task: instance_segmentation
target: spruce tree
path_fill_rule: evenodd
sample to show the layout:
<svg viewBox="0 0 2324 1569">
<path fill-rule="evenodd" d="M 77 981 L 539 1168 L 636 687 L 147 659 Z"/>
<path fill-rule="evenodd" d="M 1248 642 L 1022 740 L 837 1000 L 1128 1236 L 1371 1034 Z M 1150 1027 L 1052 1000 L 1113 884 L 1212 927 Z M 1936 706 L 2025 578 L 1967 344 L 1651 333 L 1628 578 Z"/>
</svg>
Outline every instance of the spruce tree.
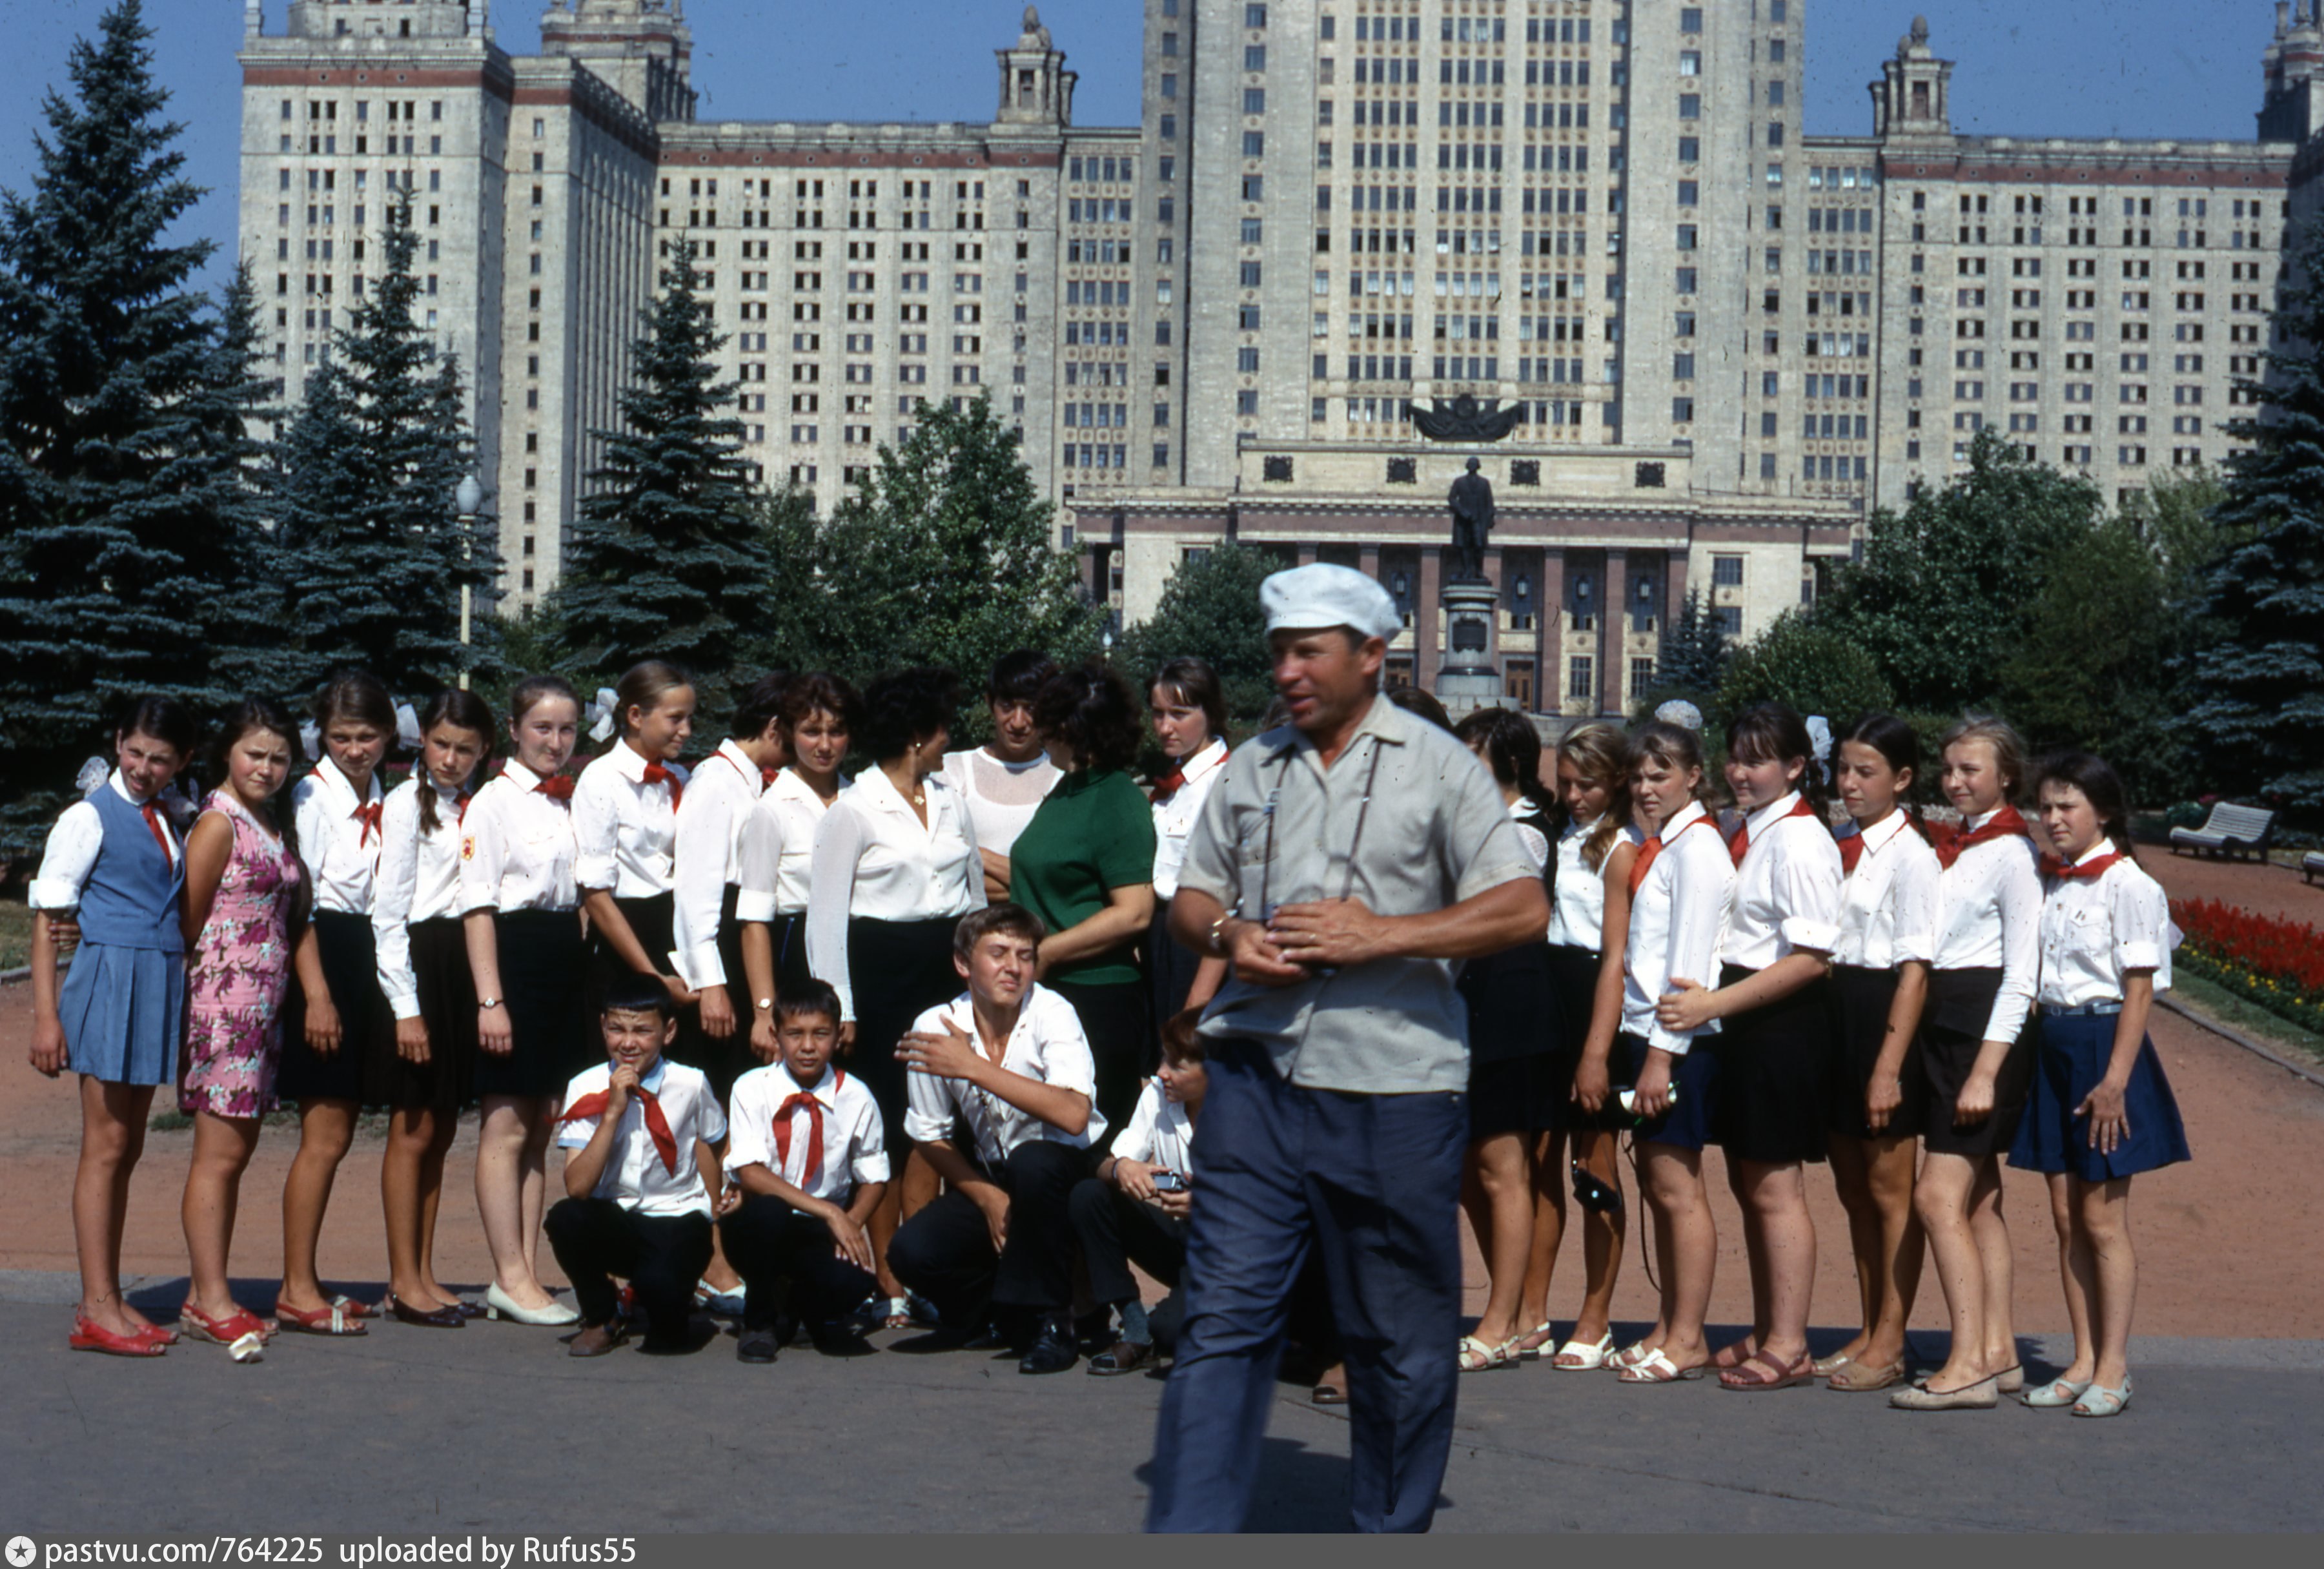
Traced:
<svg viewBox="0 0 2324 1569">
<path fill-rule="evenodd" d="M 162 118 L 169 96 L 153 80 L 151 37 L 137 0 L 120 0 L 69 54 L 70 93 L 47 96 L 32 190 L 0 197 L 0 678 L 1 859 L 33 847 L 86 755 L 103 751 L 119 710 L 136 694 L 161 691 L 210 708 L 226 694 L 210 641 L 245 563 L 247 513 L 220 477 L 235 460 L 237 440 L 218 417 L 250 391 L 193 281 L 210 252 L 208 243 L 170 244 L 166 234 L 202 193 L 184 177 L 179 125 Z"/>
<path fill-rule="evenodd" d="M 2232 423 L 2230 432 L 2255 445 L 2229 461 L 2224 497 L 2211 516 L 2227 545 L 2207 573 L 2198 612 L 2209 632 L 2191 660 L 2197 697 L 2185 719 L 2196 758 L 2216 789 L 2309 812 L 2324 807 L 2324 226 L 2311 222 L 2300 235 L 2291 277 L 2280 291 L 2264 377 L 2254 384 L 2261 416 Z"/>
<path fill-rule="evenodd" d="M 1727 636 L 1701 589 L 1689 589 L 1675 615 L 1669 620 L 1660 641 L 1655 687 L 1662 701 L 1673 697 L 1686 697 L 1701 705 L 1720 690 L 1731 654 Z"/>
<path fill-rule="evenodd" d="M 726 339 L 715 330 L 711 304 L 698 293 L 689 245 L 661 273 L 659 296 L 644 312 L 644 332 L 632 345 L 632 382 L 620 396 L 621 429 L 592 432 L 604 445 L 604 460 L 592 473 L 547 614 L 559 664 L 587 677 L 611 678 L 643 658 L 669 659 L 694 676 L 705 702 L 715 704 L 742 679 L 770 568 L 754 489 L 740 455 L 744 426 L 734 417 L 736 383 L 720 381 L 715 356 Z"/>
<path fill-rule="evenodd" d="M 494 629 L 486 592 L 496 578 L 497 550 L 483 520 L 472 526 L 456 512 L 456 491 L 473 463 L 456 366 L 440 356 L 416 315 L 420 286 L 412 268 L 418 243 L 406 203 L 390 206 L 381 243 L 384 267 L 306 384 L 303 400 L 278 446 L 277 506 L 283 555 L 284 618 L 298 641 L 287 667 L 293 692 L 309 689 L 338 667 L 366 668 L 399 695 L 420 698 L 468 669 L 493 670 Z M 477 593 L 472 647 L 459 642 L 462 586 Z"/>
</svg>

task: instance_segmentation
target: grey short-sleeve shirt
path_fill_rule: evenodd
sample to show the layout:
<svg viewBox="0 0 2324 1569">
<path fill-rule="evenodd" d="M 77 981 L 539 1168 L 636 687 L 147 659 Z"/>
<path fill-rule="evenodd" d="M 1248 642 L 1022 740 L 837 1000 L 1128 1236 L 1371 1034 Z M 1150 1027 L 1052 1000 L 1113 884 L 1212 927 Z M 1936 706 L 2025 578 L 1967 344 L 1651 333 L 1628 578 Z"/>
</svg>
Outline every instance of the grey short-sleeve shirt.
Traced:
<svg viewBox="0 0 2324 1569">
<path fill-rule="evenodd" d="M 1510 881 L 1539 878 L 1489 773 L 1453 735 L 1377 697 L 1351 743 L 1327 771 L 1314 743 L 1289 725 L 1260 734 L 1232 753 L 1194 828 L 1179 886 L 1208 894 L 1241 917 L 1262 919 L 1267 906 L 1353 896 L 1379 915 L 1405 916 L 1437 911 Z M 1467 1019 L 1450 960 L 1388 959 L 1273 989 L 1229 979 L 1205 1012 L 1199 1032 L 1208 1038 L 1250 1038 L 1268 1047 L 1277 1069 L 1300 1086 L 1376 1094 L 1463 1091 L 1468 1078 Z"/>
</svg>

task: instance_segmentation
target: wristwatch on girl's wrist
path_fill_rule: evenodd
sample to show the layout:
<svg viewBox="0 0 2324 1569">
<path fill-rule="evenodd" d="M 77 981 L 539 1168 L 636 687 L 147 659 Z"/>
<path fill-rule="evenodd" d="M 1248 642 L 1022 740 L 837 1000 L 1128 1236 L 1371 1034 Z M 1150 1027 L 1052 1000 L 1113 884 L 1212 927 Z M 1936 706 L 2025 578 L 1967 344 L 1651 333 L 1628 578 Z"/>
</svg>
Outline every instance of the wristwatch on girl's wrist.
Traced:
<svg viewBox="0 0 2324 1569">
<path fill-rule="evenodd" d="M 497 997 L 479 999 L 478 1003 L 480 1011 L 488 1011 L 496 1010 L 502 1007 L 503 1000 Z"/>
</svg>

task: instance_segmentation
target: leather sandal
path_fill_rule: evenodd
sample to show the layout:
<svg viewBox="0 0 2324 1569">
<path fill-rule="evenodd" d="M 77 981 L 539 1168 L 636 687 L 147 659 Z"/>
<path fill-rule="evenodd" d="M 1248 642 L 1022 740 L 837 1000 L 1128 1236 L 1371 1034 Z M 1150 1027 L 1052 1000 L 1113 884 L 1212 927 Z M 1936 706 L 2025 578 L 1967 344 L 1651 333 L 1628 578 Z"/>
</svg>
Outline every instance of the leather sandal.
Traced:
<svg viewBox="0 0 2324 1569">
<path fill-rule="evenodd" d="M 1554 1348 L 1554 1324 L 1546 1320 L 1521 1336 L 1520 1340 L 1538 1340 L 1531 1346 L 1520 1345 L 1517 1352 L 1518 1358 L 1525 1361 L 1541 1360 L 1550 1355 Z"/>
<path fill-rule="evenodd" d="M 1519 1335 L 1514 1335 L 1498 1343 L 1489 1343 L 1473 1335 L 1463 1335 L 1459 1343 L 1458 1363 L 1461 1372 L 1476 1372 L 1516 1365 L 1519 1360 L 1516 1348 Z"/>
<path fill-rule="evenodd" d="M 2061 1376 L 2040 1388 L 2024 1391 L 2020 1397 L 2022 1405 L 2038 1409 L 2070 1407 L 2092 1387 L 2093 1380 L 2073 1380 Z"/>
<path fill-rule="evenodd" d="M 1636 1385 L 1660 1385 L 1685 1381 L 1697 1381 L 1705 1378 L 1710 1371 L 1707 1365 L 1701 1364 L 1685 1368 L 1677 1367 L 1659 1346 L 1646 1352 L 1640 1361 L 1621 1370 L 1618 1376 L 1618 1382 Z"/>
<path fill-rule="evenodd" d="M 257 1334 L 263 1342 L 272 1339 L 275 1332 L 271 1326 L 246 1309 L 238 1307 L 231 1314 L 213 1317 L 203 1315 L 189 1300 L 181 1307 L 180 1324 L 184 1334 L 192 1339 L 230 1346 L 247 1334 Z"/>
<path fill-rule="evenodd" d="M 1554 1371 L 1599 1371 L 1609 1365 L 1615 1355 L 1610 1327 L 1594 1343 L 1585 1344 L 1573 1338 L 1558 1348 L 1551 1361 Z"/>
<path fill-rule="evenodd" d="M 142 1332 L 130 1334 L 116 1334 L 91 1321 L 78 1307 L 75 1313 L 74 1326 L 69 1337 L 69 1349 L 124 1357 L 154 1358 L 165 1354 L 165 1345 Z"/>
<path fill-rule="evenodd" d="M 2070 1411 L 2074 1417 L 2097 1418 L 2116 1416 L 2126 1407 L 2132 1396 L 2132 1380 L 2126 1373 L 2122 1385 L 2110 1389 L 2093 1382 L 2072 1405 Z"/>
<path fill-rule="evenodd" d="M 367 1334 L 367 1326 L 351 1318 L 337 1303 L 321 1309 L 302 1312 L 278 1299 L 274 1312 L 282 1329 L 298 1333 L 340 1338 L 359 1337 Z"/>
<path fill-rule="evenodd" d="M 1803 1351 L 1796 1360 L 1786 1365 L 1763 1350 L 1757 1351 L 1737 1366 L 1720 1372 L 1720 1388 L 1735 1392 L 1768 1392 L 1812 1383 L 1815 1380 L 1812 1357 Z"/>
<path fill-rule="evenodd" d="M 1885 1366 L 1872 1366 L 1851 1360 L 1845 1362 L 1829 1376 L 1826 1387 L 1838 1392 L 1872 1392 L 1891 1388 L 1905 1380 L 1906 1364 L 1901 1358 Z"/>
</svg>

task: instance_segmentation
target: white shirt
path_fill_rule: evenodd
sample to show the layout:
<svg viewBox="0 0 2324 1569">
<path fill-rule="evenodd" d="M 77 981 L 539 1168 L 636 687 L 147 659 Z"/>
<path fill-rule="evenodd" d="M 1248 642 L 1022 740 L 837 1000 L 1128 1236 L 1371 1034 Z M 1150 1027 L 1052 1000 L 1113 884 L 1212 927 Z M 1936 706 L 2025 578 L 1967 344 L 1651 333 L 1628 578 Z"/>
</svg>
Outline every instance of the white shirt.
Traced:
<svg viewBox="0 0 2324 1569">
<path fill-rule="evenodd" d="M 2181 936 L 2170 920 L 2167 897 L 2157 881 L 2127 858 L 2092 878 L 2052 878 L 2040 918 L 2041 965 L 2038 999 L 2043 1005 L 2070 1007 L 2124 1000 L 2126 971 L 2151 969 L 2156 993 L 2171 989 L 2172 951 Z M 2103 835 L 2073 863 L 2077 865 L 2116 851 L 2111 841 Z"/>
<path fill-rule="evenodd" d="M 378 771 L 374 771 L 365 801 L 359 801 L 354 788 L 333 761 L 327 757 L 292 789 L 292 805 L 300 855 L 315 889 L 315 909 L 339 913 L 369 915 L 383 845 L 382 834 L 366 826 L 360 816 L 364 803 L 383 803 L 384 794 Z"/>
<path fill-rule="evenodd" d="M 1148 1163 L 1185 1176 L 1191 1171 L 1191 1146 L 1195 1128 L 1183 1103 L 1169 1101 L 1158 1078 L 1146 1080 L 1128 1121 L 1115 1138 L 1111 1152 L 1117 1158 Z"/>
<path fill-rule="evenodd" d="M 906 921 L 955 918 L 986 904 L 978 840 L 961 794 L 933 775 L 925 780 L 926 824 L 881 769 L 866 769 L 832 804 L 816 830 L 811 864 L 807 941 L 811 973 L 833 984 L 841 998 L 844 1022 L 856 1019 L 848 960 L 847 923 L 851 918 Z"/>
<path fill-rule="evenodd" d="M 830 807 L 795 771 L 787 768 L 762 795 L 742 827 L 737 918 L 746 921 L 771 922 L 779 917 L 798 914 L 808 909 L 816 833 Z M 840 781 L 843 793 L 849 781 Z"/>
<path fill-rule="evenodd" d="M 643 776 L 650 761 L 623 740 L 583 769 L 571 802 L 574 829 L 578 847 L 576 872 L 576 886 L 587 891 L 609 891 L 618 899 L 643 899 L 672 891 L 675 836 L 672 782 L 645 783 Z M 666 764 L 678 785 L 687 782 L 686 770 Z"/>
<path fill-rule="evenodd" d="M 570 911 L 579 902 L 574 873 L 576 844 L 568 805 L 536 791 L 541 779 L 513 759 L 473 797 L 463 822 L 457 906 L 462 915 L 483 909 Z"/>
<path fill-rule="evenodd" d="M 808 1093 L 822 1108 L 822 1165 L 812 1177 L 806 1168 L 813 1140 L 813 1113 L 806 1104 L 791 1109 L 788 1158 L 778 1159 L 773 1129 L 779 1108 L 802 1089 L 787 1067 L 779 1063 L 746 1072 L 736 1080 L 732 1094 L 725 1169 L 730 1176 L 747 1165 L 759 1165 L 815 1198 L 845 1205 L 860 1185 L 889 1181 L 890 1168 L 883 1145 L 882 1122 L 876 1102 L 861 1081 L 829 1064 Z"/>
<path fill-rule="evenodd" d="M 1214 738 L 1179 766 L 1185 781 L 1168 798 L 1153 801 L 1151 808 L 1157 842 L 1152 880 L 1155 898 L 1166 900 L 1176 895 L 1189 837 L 1229 753 L 1224 741 Z"/>
<path fill-rule="evenodd" d="M 940 774 L 962 797 L 979 846 L 1006 857 L 1014 843 L 1064 773 L 1044 752 L 1021 764 L 1006 762 L 982 748 L 945 753 Z"/>
<path fill-rule="evenodd" d="M 1747 848 L 1732 888 L 1721 937 L 1720 960 L 1753 971 L 1762 970 L 1798 949 L 1828 955 L 1835 946 L 1844 864 L 1828 826 L 1818 814 L 1793 816 L 1802 798 L 1795 790 L 1746 817 Z"/>
<path fill-rule="evenodd" d="M 1086 1149 L 1103 1137 L 1106 1121 L 1094 1106 L 1094 1060 L 1076 1012 L 1062 996 L 1036 983 L 1027 994 L 1000 1063 L 1005 1070 L 1038 1082 L 1074 1091 L 1092 1102 L 1087 1125 L 1080 1134 L 1067 1134 L 969 1083 L 911 1070 L 908 1075 L 907 1137 L 917 1143 L 951 1139 L 955 1116 L 968 1122 L 976 1156 L 988 1169 L 999 1167 L 1016 1148 L 1037 1138 Z M 941 1035 L 947 1019 L 966 1032 L 978 1051 L 985 1049 L 973 1017 L 971 995 L 964 992 L 950 1003 L 926 1011 L 913 1022 L 912 1032 Z"/>
<path fill-rule="evenodd" d="M 759 768 L 731 737 L 689 778 L 674 816 L 675 841 L 672 853 L 673 936 L 678 972 L 693 990 L 727 983 L 717 942 L 725 889 L 741 881 L 739 848 L 744 827 L 763 789 Z"/>
<path fill-rule="evenodd" d="M 1736 872 L 1727 845 L 1700 803 L 1690 802 L 1660 830 L 1662 846 L 1632 900 L 1625 952 L 1622 1030 L 1644 1038 L 1649 1046 L 1683 1057 L 1697 1036 L 1719 1032 L 1720 1023 L 1713 1020 L 1693 1031 L 1674 1032 L 1656 1020 L 1655 1007 L 1674 977 L 1693 980 L 1709 988 L 1718 985 L 1718 940 Z"/>
<path fill-rule="evenodd" d="M 641 1081 L 641 1087 L 657 1097 L 676 1144 L 676 1171 L 666 1168 L 645 1124 L 643 1099 L 632 1094 L 623 1111 L 612 1149 L 590 1196 L 613 1200 L 624 1208 L 653 1216 L 712 1215 L 712 1199 L 700 1176 L 696 1143 L 715 1144 L 726 1135 L 726 1121 L 703 1072 L 658 1057 L 654 1066 Z M 585 1096 L 607 1091 L 613 1069 L 608 1061 L 582 1071 L 568 1083 L 562 1103 L 568 1108 Z M 562 1149 L 576 1149 L 587 1146 L 602 1119 L 587 1117 L 559 1124 L 557 1143 Z"/>
<path fill-rule="evenodd" d="M 1603 861 L 1594 871 L 1586 861 L 1584 846 L 1603 818 L 1568 826 L 1554 847 L 1557 862 L 1552 918 L 1547 939 L 1551 944 L 1578 947 L 1594 955 L 1601 949 L 1606 897 Z M 1607 861 L 1610 861 L 1614 849 L 1622 844 L 1642 844 L 1644 836 L 1634 825 L 1624 825 L 1608 845 Z"/>
<path fill-rule="evenodd" d="M 398 1020 L 420 1017 L 418 985 L 411 964 L 409 928 L 410 924 L 457 915 L 464 797 L 438 791 L 436 806 L 438 826 L 432 833 L 422 830 L 419 808 L 420 779 L 416 776 L 387 795 L 381 832 L 383 845 L 372 911 L 375 946 L 375 968 L 381 989 Z"/>
<path fill-rule="evenodd" d="M 1999 968 L 2003 974 L 1983 1039 L 2015 1040 L 2024 1026 L 2038 978 L 2042 891 L 2037 853 L 2029 837 L 2015 835 L 1966 849 L 1941 875 L 1935 968 Z M 1990 812 L 1965 821 L 1963 832 L 1973 832 L 1994 816 Z"/>
<path fill-rule="evenodd" d="M 1921 834 L 1912 829 L 1907 813 L 1898 808 L 1868 828 L 1858 828 L 1863 850 L 1842 884 L 1837 940 L 1831 955 L 1834 963 L 1887 972 L 1906 962 L 1933 963 L 1941 868 L 1933 851 Z"/>
<path fill-rule="evenodd" d="M 104 828 L 96 805 L 86 799 L 73 803 L 61 814 L 49 834 L 40 871 L 29 888 L 29 905 L 35 910 L 76 911 L 103 845 Z M 166 809 L 156 813 L 173 867 L 182 860 L 180 838 Z M 142 809 L 146 801 L 132 793 L 117 768 L 110 776 L 106 785 L 123 799 Z"/>
</svg>

